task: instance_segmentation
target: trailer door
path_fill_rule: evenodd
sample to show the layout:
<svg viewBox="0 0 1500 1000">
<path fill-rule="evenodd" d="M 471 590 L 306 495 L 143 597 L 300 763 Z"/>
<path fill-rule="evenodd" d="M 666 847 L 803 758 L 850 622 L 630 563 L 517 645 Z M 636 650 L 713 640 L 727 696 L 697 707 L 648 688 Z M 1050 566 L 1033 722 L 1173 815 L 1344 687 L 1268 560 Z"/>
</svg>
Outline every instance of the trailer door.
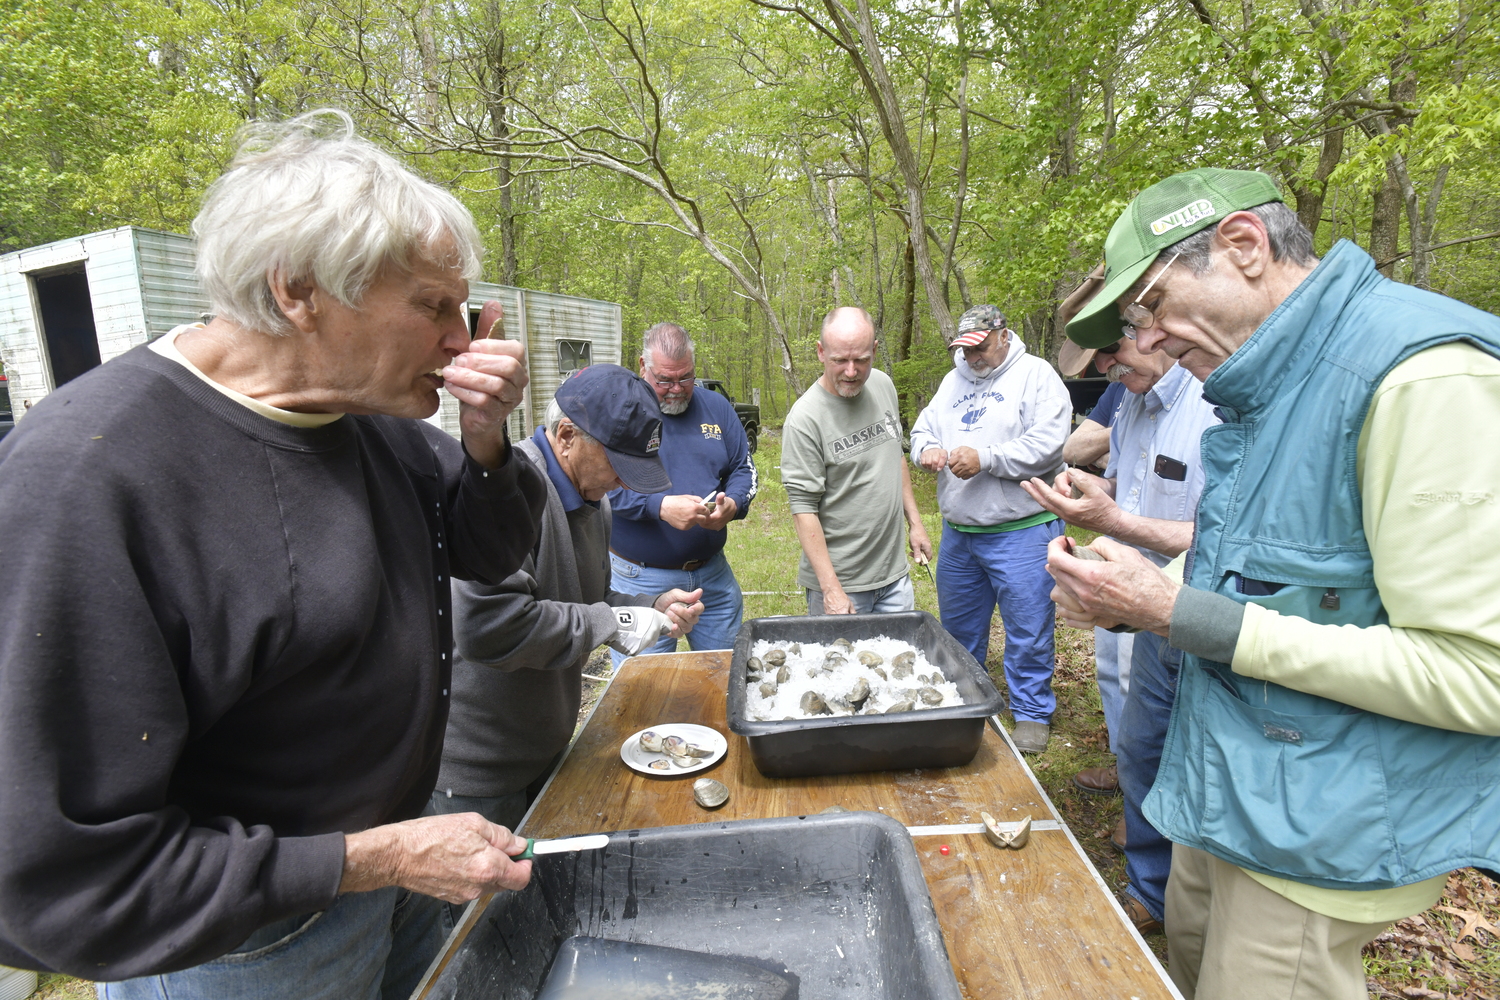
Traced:
<svg viewBox="0 0 1500 1000">
<path fill-rule="evenodd" d="M 101 359 L 85 265 L 79 263 L 63 268 L 29 275 L 33 287 L 44 355 L 52 389 L 58 388 L 101 363 Z"/>
</svg>

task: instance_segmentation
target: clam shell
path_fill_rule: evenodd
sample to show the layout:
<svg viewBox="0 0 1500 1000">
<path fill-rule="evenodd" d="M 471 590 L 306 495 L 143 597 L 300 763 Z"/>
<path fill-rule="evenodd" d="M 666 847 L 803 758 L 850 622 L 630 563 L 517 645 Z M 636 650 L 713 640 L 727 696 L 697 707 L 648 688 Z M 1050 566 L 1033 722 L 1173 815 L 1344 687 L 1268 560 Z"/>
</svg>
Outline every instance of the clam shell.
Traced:
<svg viewBox="0 0 1500 1000">
<path fill-rule="evenodd" d="M 791 676 L 791 672 L 789 667 L 783 665 L 777 670 L 776 679 L 777 684 L 782 684 L 788 682 Z"/>
<path fill-rule="evenodd" d="M 852 642 L 846 638 L 841 637 L 834 639 L 831 645 L 841 647 L 847 652 L 852 652 L 853 646 Z"/>
<path fill-rule="evenodd" d="M 768 665 L 779 667 L 783 665 L 786 661 L 786 652 L 779 648 L 770 650 L 765 656 L 764 660 Z"/>
<path fill-rule="evenodd" d="M 1023 849 L 1029 841 L 1032 819 L 1030 814 L 1016 822 L 1000 822 L 988 813 L 981 811 L 980 816 L 985 828 L 985 836 L 999 848 Z"/>
<path fill-rule="evenodd" d="M 698 804 L 706 809 L 715 809 L 727 802 L 730 795 L 729 790 L 723 783 L 711 778 L 699 778 L 693 784 L 693 797 Z"/>
<path fill-rule="evenodd" d="M 927 705 L 934 706 L 940 705 L 944 699 L 943 694 L 932 687 L 928 686 L 924 686 L 918 691 L 918 696 L 923 703 Z"/>
<path fill-rule="evenodd" d="M 747 675 L 758 675 L 764 673 L 765 664 L 759 657 L 751 656 L 746 659 L 746 667 Z"/>
<path fill-rule="evenodd" d="M 672 763 L 678 767 L 683 768 L 691 768 L 698 765 L 699 759 L 689 754 L 673 754 L 668 756 Z"/>
<path fill-rule="evenodd" d="M 685 746 L 687 741 L 680 736 L 670 735 L 663 738 L 661 748 L 663 752 L 673 755 L 683 753 L 681 748 Z"/>
<path fill-rule="evenodd" d="M 878 676 L 883 680 L 889 680 L 888 675 L 884 668 L 877 666 L 873 666 L 871 669 L 874 674 Z"/>
<path fill-rule="evenodd" d="M 671 764 L 666 758 L 660 758 L 655 760 L 650 761 L 646 766 L 652 770 L 663 771 L 670 770 Z"/>
<path fill-rule="evenodd" d="M 870 685 L 866 679 L 862 677 L 857 680 L 845 699 L 850 705 L 857 708 L 867 700 L 871 693 Z"/>
<path fill-rule="evenodd" d="M 711 757 L 714 752 L 692 743 L 686 743 L 684 749 L 689 756 L 701 759 Z"/>
<path fill-rule="evenodd" d="M 788 652 L 794 655 L 801 655 L 801 646 L 797 643 L 793 643 L 788 648 Z"/>
<path fill-rule="evenodd" d="M 762 698 L 773 698 L 778 689 L 778 685 L 774 682 L 764 682 L 759 685 L 759 692 Z"/>
<path fill-rule="evenodd" d="M 831 714 L 829 707 L 821 696 L 815 691 L 808 691 L 802 696 L 799 707 L 805 715 L 824 715 Z"/>
<path fill-rule="evenodd" d="M 878 666 L 884 662 L 884 658 L 878 654 L 867 650 L 862 650 L 857 653 L 857 658 L 860 663 L 872 667 Z"/>
<path fill-rule="evenodd" d="M 897 702 L 888 708 L 884 714 L 892 714 L 912 711 L 915 707 L 914 703 L 910 698 Z"/>
<path fill-rule="evenodd" d="M 646 751 L 658 753 L 663 751 L 663 737 L 659 734 L 653 731 L 646 731 L 641 734 L 639 741 L 641 748 Z"/>
</svg>

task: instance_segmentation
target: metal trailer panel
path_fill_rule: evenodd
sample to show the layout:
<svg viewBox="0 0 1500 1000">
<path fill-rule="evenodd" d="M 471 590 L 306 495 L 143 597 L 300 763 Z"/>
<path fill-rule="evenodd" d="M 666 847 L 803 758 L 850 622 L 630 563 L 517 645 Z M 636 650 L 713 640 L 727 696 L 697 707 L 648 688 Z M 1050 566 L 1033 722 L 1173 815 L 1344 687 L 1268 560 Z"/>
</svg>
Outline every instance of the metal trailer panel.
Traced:
<svg viewBox="0 0 1500 1000">
<path fill-rule="evenodd" d="M 559 361 L 559 341 L 589 341 L 592 363 L 621 363 L 622 341 L 622 310 L 618 304 L 553 293 L 525 290 L 524 297 L 531 395 L 531 427 L 539 423 L 562 378 Z"/>
<path fill-rule="evenodd" d="M 143 307 L 145 340 L 154 340 L 180 325 L 199 321 L 210 311 L 210 304 L 198 281 L 195 269 L 195 244 L 190 236 L 141 228 L 135 228 L 134 233 L 140 280 L 140 295 Z"/>
<path fill-rule="evenodd" d="M 622 347 L 622 307 L 617 303 L 475 281 L 470 287 L 469 311 L 476 315 L 486 300 L 499 299 L 504 306 L 504 338 L 519 341 L 526 347 L 529 381 L 521 402 L 510 418 L 508 429 L 513 441 L 530 435 L 544 420 L 546 408 L 561 381 L 558 341 L 588 341 L 592 362 L 620 364 Z M 439 413 L 428 420 L 454 436 L 459 436 L 457 400 L 444 391 Z"/>
<path fill-rule="evenodd" d="M 11 378 L 11 392 L 16 419 L 23 417 L 27 402 L 36 403 L 54 387 L 42 343 L 38 308 L 30 275 L 83 263 L 88 283 L 101 361 L 107 361 L 145 340 L 145 320 L 140 301 L 139 280 L 131 227 L 122 227 L 0 255 L 0 355 Z"/>
</svg>

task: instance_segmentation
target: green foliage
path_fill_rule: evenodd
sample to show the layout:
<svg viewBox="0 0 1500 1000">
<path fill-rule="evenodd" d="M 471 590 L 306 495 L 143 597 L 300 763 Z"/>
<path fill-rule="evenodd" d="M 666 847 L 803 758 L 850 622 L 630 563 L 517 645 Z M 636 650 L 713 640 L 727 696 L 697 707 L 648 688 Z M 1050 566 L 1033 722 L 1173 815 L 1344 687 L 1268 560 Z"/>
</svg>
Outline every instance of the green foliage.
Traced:
<svg viewBox="0 0 1500 1000">
<path fill-rule="evenodd" d="M 820 317 L 836 303 L 869 308 L 910 417 L 950 366 L 921 284 L 902 264 L 909 239 L 926 240 L 951 312 L 982 300 L 999 304 L 1036 353 L 1056 351 L 1055 304 L 1097 260 L 1110 225 L 1137 190 L 1180 168 L 1207 164 L 1267 170 L 1315 225 L 1320 249 L 1343 237 L 1370 246 L 1375 196 L 1392 168 L 1405 172 L 1392 273 L 1496 310 L 1500 240 L 1442 244 L 1500 230 L 1500 9 L 1481 0 L 1200 0 L 869 0 L 872 20 L 901 128 L 918 161 L 926 218 L 914 229 L 906 212 L 909 193 L 860 72 L 874 56 L 862 40 L 839 36 L 825 4 L 744 0 L 581 0 L 569 2 L 366 0 L 0 0 L 0 247 L 11 248 L 127 222 L 183 231 L 243 124 L 330 104 L 350 109 L 365 130 L 472 208 L 490 249 L 487 277 L 624 303 L 628 357 L 647 324 L 672 317 L 696 334 L 701 371 L 726 378 L 739 396 L 758 386 L 771 420 L 817 372 L 812 346 Z M 1422 244 L 1439 250 L 1412 256 L 1414 221 Z"/>
</svg>

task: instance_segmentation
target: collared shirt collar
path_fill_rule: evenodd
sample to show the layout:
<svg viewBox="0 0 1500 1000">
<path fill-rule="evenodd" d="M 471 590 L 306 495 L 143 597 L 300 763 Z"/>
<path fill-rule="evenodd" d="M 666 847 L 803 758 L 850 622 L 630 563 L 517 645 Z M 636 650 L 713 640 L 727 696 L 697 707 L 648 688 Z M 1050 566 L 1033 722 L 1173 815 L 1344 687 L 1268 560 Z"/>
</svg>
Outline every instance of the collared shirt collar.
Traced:
<svg viewBox="0 0 1500 1000">
<path fill-rule="evenodd" d="M 1181 400 L 1183 392 L 1196 380 L 1189 371 L 1174 363 L 1171 368 L 1144 394 L 1143 403 L 1146 412 L 1153 415 L 1163 410 L 1171 410 Z"/>
<path fill-rule="evenodd" d="M 548 475 L 557 493 L 565 511 L 570 513 L 587 503 L 597 508 L 599 503 L 587 501 L 578 491 L 559 464 L 550 444 L 543 426 L 538 426 L 532 440 L 544 457 Z"/>
</svg>

